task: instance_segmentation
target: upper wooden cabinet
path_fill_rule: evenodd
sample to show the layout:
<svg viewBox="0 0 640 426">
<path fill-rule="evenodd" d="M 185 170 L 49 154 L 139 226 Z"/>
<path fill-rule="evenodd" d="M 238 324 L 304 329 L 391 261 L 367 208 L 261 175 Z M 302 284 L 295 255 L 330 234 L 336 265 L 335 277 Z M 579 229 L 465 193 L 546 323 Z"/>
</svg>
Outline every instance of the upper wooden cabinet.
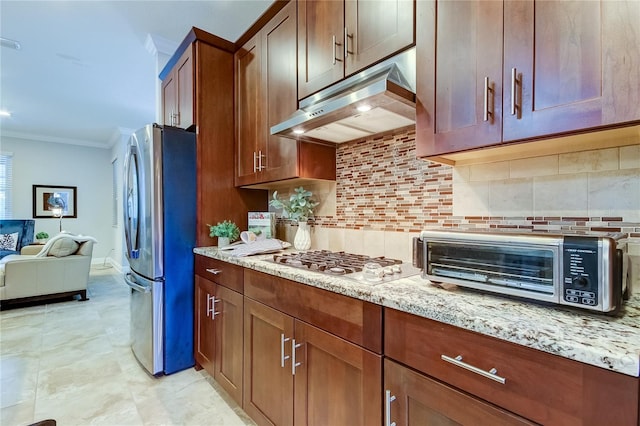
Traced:
<svg viewBox="0 0 640 426">
<path fill-rule="evenodd" d="M 393 54 L 414 43 L 414 12 L 415 2 L 411 0 L 353 0 L 337 1 L 315 0 L 298 0 L 298 99 L 302 99 L 324 88 Z"/>
<path fill-rule="evenodd" d="M 426 1 L 417 2 L 417 111 L 416 132 L 418 157 L 430 157 L 508 142 L 514 142 L 636 122 L 640 119 L 640 52 L 637 47 L 640 43 L 640 34 L 631 30 L 640 18 L 640 4 L 636 1 L 459 1 Z"/>
<path fill-rule="evenodd" d="M 183 128 L 187 128 L 194 123 L 193 110 L 193 101 L 194 103 L 193 90 L 194 72 L 192 60 L 192 48 L 187 48 L 169 74 L 163 81 L 162 85 L 163 105 L 163 124 Z"/>
<path fill-rule="evenodd" d="M 305 143 L 269 134 L 270 127 L 283 121 L 297 110 L 296 83 L 297 76 L 296 63 L 296 2 L 291 1 L 255 35 L 242 46 L 235 55 L 236 97 L 236 186 L 245 186 L 299 177 L 335 180 L 335 146 Z"/>
</svg>

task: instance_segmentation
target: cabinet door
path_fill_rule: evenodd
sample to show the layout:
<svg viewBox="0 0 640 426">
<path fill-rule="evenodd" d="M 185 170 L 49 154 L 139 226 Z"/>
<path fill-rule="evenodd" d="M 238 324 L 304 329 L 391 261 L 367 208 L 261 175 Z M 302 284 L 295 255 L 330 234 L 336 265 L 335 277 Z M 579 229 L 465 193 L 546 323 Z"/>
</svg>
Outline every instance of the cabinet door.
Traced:
<svg viewBox="0 0 640 426">
<path fill-rule="evenodd" d="M 300 364 L 295 369 L 295 425 L 380 425 L 382 421 L 380 384 L 382 376 L 382 357 L 360 347 L 296 319 L 295 324 L 295 342 L 301 346 L 295 349 L 295 362 Z"/>
<path fill-rule="evenodd" d="M 297 108 L 296 11 L 296 1 L 291 1 L 263 28 L 264 66 L 266 73 L 266 99 L 267 103 L 266 136 L 267 140 L 265 181 L 273 181 L 297 176 L 297 141 L 270 134 L 270 127 L 283 121 L 293 114 Z"/>
<path fill-rule="evenodd" d="M 255 175 L 258 171 L 258 146 L 262 151 L 265 137 L 265 125 L 263 117 L 264 106 L 263 91 L 263 72 L 261 62 L 262 50 L 260 42 L 260 34 L 257 34 L 244 45 L 235 55 L 236 95 L 236 169 L 237 185 L 255 181 Z"/>
<path fill-rule="evenodd" d="M 298 0 L 298 99 L 301 99 L 343 78 L 344 71 L 344 2 L 340 0 L 333 1 L 319 0 Z"/>
<path fill-rule="evenodd" d="M 524 425 L 533 424 L 521 418 L 462 392 L 415 372 L 388 359 L 384 360 L 384 377 L 385 401 L 386 417 L 398 426 L 422 426 L 487 425 L 495 426 L 502 425 Z"/>
<path fill-rule="evenodd" d="M 528 1 L 505 1 L 504 79 L 505 83 L 505 97 L 504 140 L 508 141 L 561 133 L 640 119 L 640 51 L 640 33 L 636 31 L 640 16 L 640 2 L 634 0 L 624 1 Z"/>
<path fill-rule="evenodd" d="M 345 58 L 345 75 L 350 75 L 414 43 L 414 0 L 345 0 L 345 32 L 347 36 Z"/>
<path fill-rule="evenodd" d="M 453 152 L 500 143 L 502 136 L 502 1 L 489 0 L 481 1 L 458 1 L 418 2 L 419 20 L 417 75 L 418 79 L 417 93 L 418 99 L 416 128 L 418 145 L 417 149 L 419 157 Z M 463 27 L 464 31 L 452 30 Z"/>
<path fill-rule="evenodd" d="M 197 364 L 206 370 L 210 375 L 214 376 L 215 338 L 215 325 L 211 314 L 212 310 L 215 287 L 214 283 L 195 274 L 195 323 L 194 332 L 195 352 L 194 356 Z"/>
<path fill-rule="evenodd" d="M 173 124 L 185 129 L 194 124 L 194 116 L 193 107 L 194 99 L 193 72 L 192 49 L 187 49 L 176 65 L 177 89 L 177 116 Z"/>
<path fill-rule="evenodd" d="M 293 337 L 294 325 L 293 318 L 267 306 L 245 297 L 244 314 L 244 341 L 245 345 L 244 360 L 244 400 L 243 408 L 252 419 L 259 425 L 271 425 L 288 426 L 293 424 L 293 377 L 291 373 L 291 341 Z M 282 338 L 290 339 L 283 343 Z"/>
<path fill-rule="evenodd" d="M 178 106 L 177 105 L 177 78 L 176 73 L 172 70 L 162 83 L 163 120 L 163 125 L 173 125 Z"/>
<path fill-rule="evenodd" d="M 231 396 L 238 404 L 242 404 L 243 372 L 243 298 L 241 294 L 220 285 L 216 285 L 215 293 L 214 312 L 215 334 L 215 349 L 214 378 Z"/>
</svg>

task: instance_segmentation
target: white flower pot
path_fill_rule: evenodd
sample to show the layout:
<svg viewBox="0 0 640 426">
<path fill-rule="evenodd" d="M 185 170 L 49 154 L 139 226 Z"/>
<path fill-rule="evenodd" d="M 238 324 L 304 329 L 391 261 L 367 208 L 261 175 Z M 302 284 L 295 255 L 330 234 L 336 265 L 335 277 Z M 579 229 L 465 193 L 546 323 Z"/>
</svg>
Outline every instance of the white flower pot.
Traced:
<svg viewBox="0 0 640 426">
<path fill-rule="evenodd" d="M 218 237 L 218 247 L 224 247 L 229 245 L 230 243 L 230 241 L 228 237 Z"/>
<path fill-rule="evenodd" d="M 310 227 L 307 222 L 298 222 L 298 229 L 295 236 L 294 241 L 294 247 L 299 250 L 306 250 L 310 249 L 311 245 Z"/>
</svg>

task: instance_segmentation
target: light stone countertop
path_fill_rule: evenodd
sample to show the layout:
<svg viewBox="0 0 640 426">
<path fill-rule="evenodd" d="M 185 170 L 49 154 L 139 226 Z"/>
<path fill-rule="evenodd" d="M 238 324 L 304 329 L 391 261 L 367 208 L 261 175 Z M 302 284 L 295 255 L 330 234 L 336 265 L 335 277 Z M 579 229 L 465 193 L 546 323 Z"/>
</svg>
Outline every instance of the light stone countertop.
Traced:
<svg viewBox="0 0 640 426">
<path fill-rule="evenodd" d="M 625 303 L 620 314 L 614 317 L 557 306 L 542 305 L 504 297 L 481 293 L 449 285 L 447 289 L 432 286 L 428 280 L 415 276 L 387 283 L 375 284 L 326 275 L 317 272 L 302 270 L 269 262 L 273 255 L 262 255 L 246 257 L 232 257 L 214 247 L 194 248 L 195 253 L 298 282 L 456 326 L 500 339 L 635 377 L 640 376 L 640 294 L 636 294 Z"/>
</svg>

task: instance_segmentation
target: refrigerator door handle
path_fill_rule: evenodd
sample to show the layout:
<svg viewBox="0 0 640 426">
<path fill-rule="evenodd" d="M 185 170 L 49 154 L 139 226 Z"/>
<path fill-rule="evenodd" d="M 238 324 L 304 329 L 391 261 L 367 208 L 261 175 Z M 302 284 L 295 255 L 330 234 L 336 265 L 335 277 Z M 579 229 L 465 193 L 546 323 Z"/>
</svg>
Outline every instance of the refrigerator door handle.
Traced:
<svg viewBox="0 0 640 426">
<path fill-rule="evenodd" d="M 138 239 L 139 235 L 139 181 L 138 158 L 136 149 L 133 145 L 125 158 L 124 171 L 125 176 L 124 211 L 125 221 L 124 226 L 125 236 L 125 240 L 127 251 L 127 256 L 133 259 L 137 259 L 139 255 Z"/>
<path fill-rule="evenodd" d="M 151 291 L 151 287 L 138 284 L 133 281 L 133 276 L 129 273 L 125 275 L 124 279 L 126 284 L 131 288 L 136 291 L 144 293 L 150 293 Z"/>
</svg>

